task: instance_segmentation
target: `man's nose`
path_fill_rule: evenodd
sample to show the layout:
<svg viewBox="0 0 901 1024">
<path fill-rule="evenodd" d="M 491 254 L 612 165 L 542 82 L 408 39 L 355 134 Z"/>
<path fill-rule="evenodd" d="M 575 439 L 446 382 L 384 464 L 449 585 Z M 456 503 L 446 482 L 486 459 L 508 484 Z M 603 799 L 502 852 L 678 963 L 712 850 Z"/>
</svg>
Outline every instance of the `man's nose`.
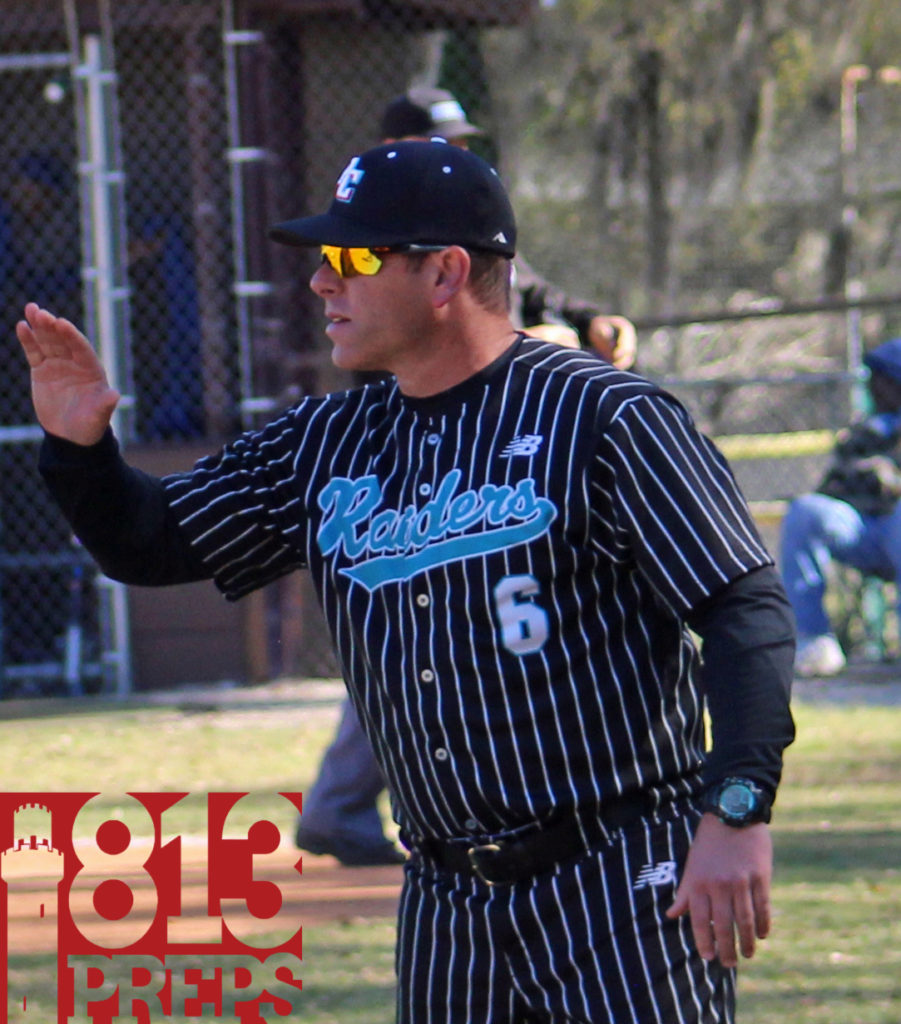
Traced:
<svg viewBox="0 0 901 1024">
<path fill-rule="evenodd" d="M 311 289 L 317 296 L 322 297 L 335 291 L 340 286 L 341 278 L 328 263 L 327 261 L 323 261 L 311 277 L 309 285 Z"/>
</svg>

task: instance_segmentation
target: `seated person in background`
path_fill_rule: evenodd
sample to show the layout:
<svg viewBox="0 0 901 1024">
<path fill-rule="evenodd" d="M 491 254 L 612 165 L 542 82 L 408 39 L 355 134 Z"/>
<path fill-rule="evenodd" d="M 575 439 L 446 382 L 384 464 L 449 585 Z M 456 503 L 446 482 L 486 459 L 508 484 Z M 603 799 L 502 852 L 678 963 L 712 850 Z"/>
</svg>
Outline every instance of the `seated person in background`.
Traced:
<svg viewBox="0 0 901 1024">
<path fill-rule="evenodd" d="M 834 676 L 845 667 L 845 655 L 833 632 L 824 605 L 828 571 L 833 560 L 892 581 L 901 582 L 901 370 L 901 336 L 881 344 L 863 358 L 871 373 L 868 385 L 874 413 L 846 427 L 837 437 L 831 464 L 818 490 L 793 500 L 782 524 L 781 559 L 784 582 L 797 619 L 798 643 L 795 670 L 800 677 Z"/>
</svg>

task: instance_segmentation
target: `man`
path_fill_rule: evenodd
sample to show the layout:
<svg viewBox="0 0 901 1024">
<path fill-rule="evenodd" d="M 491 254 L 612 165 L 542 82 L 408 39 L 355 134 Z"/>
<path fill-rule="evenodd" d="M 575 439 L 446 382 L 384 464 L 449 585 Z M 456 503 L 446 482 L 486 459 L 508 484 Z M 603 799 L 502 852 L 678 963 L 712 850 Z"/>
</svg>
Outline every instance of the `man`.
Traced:
<svg viewBox="0 0 901 1024">
<path fill-rule="evenodd" d="M 336 735 L 323 756 L 317 779 L 305 799 L 304 812 L 296 829 L 296 843 L 301 849 L 316 854 L 330 854 L 347 866 L 398 864 L 406 858 L 385 835 L 378 802 L 386 783 L 349 699 L 343 703 Z M 632 367 L 636 351 L 636 328 L 626 317 L 602 314 L 593 303 L 571 297 L 539 276 L 518 254 L 514 259 L 514 325 L 527 327 L 529 335 L 576 348 L 590 348 L 622 370 Z M 484 130 L 470 123 L 461 105 L 451 93 L 439 88 L 414 87 L 388 104 L 380 122 L 381 141 L 426 140 L 435 135 L 466 149 L 471 138 L 484 135 Z"/>
<path fill-rule="evenodd" d="M 868 384 L 873 414 L 849 426 L 837 437 L 831 465 L 817 492 L 803 495 L 792 502 L 782 524 L 781 559 L 784 582 L 797 618 L 798 644 L 795 672 L 802 677 L 834 676 L 845 667 L 846 657 L 832 629 L 823 604 L 832 560 L 901 584 L 901 368 L 901 338 L 895 338 L 875 348 L 863 358 L 871 373 Z"/>
<path fill-rule="evenodd" d="M 81 538 L 109 575 L 131 583 L 163 584 L 210 577 L 233 600 L 303 565 L 311 571 L 356 708 L 390 786 L 393 810 L 409 853 L 399 911 L 397 1020 L 402 1024 L 732 1021 L 735 966 L 769 930 L 772 847 L 767 822 L 793 728 L 788 699 L 794 643 L 785 593 L 725 462 L 674 399 L 649 382 L 578 351 L 530 339 L 513 329 L 509 316 L 509 261 L 515 253 L 516 226 L 509 200 L 494 170 L 470 152 L 438 142 L 379 145 L 352 159 L 341 174 L 328 212 L 277 225 L 273 239 L 323 251 L 310 286 L 323 301 L 336 366 L 390 376 L 348 392 L 303 400 L 266 428 L 244 436 L 187 472 L 158 480 L 129 469 L 107 427 L 116 399 L 87 340 L 70 324 L 31 304 L 16 330 L 31 367 L 35 409 L 46 432 L 41 471 Z M 713 750 L 703 753 L 705 705 L 712 721 Z M 688 627 L 703 640 L 703 664 Z"/>
</svg>

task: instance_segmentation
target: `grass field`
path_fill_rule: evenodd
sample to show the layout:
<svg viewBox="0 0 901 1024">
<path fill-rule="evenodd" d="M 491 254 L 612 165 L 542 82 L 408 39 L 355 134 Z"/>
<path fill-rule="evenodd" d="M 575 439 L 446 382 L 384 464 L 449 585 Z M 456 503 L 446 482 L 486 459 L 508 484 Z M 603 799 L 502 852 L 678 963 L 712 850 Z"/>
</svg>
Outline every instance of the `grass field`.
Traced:
<svg viewBox="0 0 901 1024">
<path fill-rule="evenodd" d="M 799 1024 L 895 1024 L 901 1020 L 901 796 L 898 785 L 901 774 L 901 707 L 821 707 L 795 702 L 799 738 L 788 754 L 786 772 L 774 822 L 776 851 L 775 928 L 760 955 L 743 973 L 740 984 L 742 1020 L 747 1024 L 777 1021 Z"/>
<path fill-rule="evenodd" d="M 795 701 L 799 738 L 788 754 L 786 773 L 774 820 L 776 862 L 774 931 L 755 959 L 741 970 L 738 1020 L 750 1024 L 900 1024 L 901 1013 L 901 707 L 832 706 Z M 334 701 L 315 696 L 301 700 L 276 693 L 273 708 L 253 701 L 216 710 L 215 704 L 104 707 L 95 703 L 10 706 L 1 727 L 4 753 L 0 781 L 6 791 L 95 790 L 104 794 L 98 813 L 114 809 L 128 790 L 186 790 L 196 795 L 182 803 L 177 827 L 186 834 L 202 829 L 205 792 L 247 789 L 252 795 L 243 813 L 272 818 L 290 835 L 292 819 L 276 792 L 308 788 L 335 719 Z M 304 928 L 304 1024 L 391 1024 L 393 922 L 350 918 L 335 924 Z M 11 957 L 10 970 L 43 993 L 22 1020 L 54 1020 L 55 995 L 50 957 Z"/>
</svg>

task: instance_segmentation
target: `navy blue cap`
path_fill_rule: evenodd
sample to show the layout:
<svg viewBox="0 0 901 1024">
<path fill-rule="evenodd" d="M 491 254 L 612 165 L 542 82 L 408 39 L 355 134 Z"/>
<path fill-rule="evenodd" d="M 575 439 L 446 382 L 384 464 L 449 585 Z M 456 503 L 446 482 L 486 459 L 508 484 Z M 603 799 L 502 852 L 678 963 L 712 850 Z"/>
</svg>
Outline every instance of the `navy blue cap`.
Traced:
<svg viewBox="0 0 901 1024">
<path fill-rule="evenodd" d="M 280 243 L 297 246 L 331 245 L 353 247 L 372 247 L 411 244 L 456 245 L 511 257 L 515 254 L 516 226 L 512 205 L 495 169 L 475 154 L 441 140 L 396 142 L 378 146 L 352 158 L 338 178 L 334 197 L 327 213 L 278 223 L 269 232 L 271 238 Z"/>
<path fill-rule="evenodd" d="M 896 337 L 878 346 L 864 355 L 863 362 L 871 371 L 878 372 L 901 383 L 901 337 Z"/>
</svg>

